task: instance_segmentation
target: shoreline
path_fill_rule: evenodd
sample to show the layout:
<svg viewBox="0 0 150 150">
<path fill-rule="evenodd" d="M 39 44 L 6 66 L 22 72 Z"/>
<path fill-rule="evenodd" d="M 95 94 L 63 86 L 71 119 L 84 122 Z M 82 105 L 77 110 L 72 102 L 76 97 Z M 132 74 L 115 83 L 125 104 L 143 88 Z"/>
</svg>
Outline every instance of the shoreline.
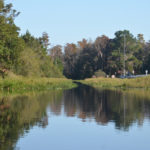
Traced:
<svg viewBox="0 0 150 150">
<path fill-rule="evenodd" d="M 33 91 L 53 90 L 62 89 L 68 89 L 76 87 L 76 84 L 72 82 L 74 81 L 69 79 L 63 78 L 35 78 L 17 77 L 15 78 L 10 78 L 0 79 L 0 91 L 3 92 L 7 92 L 14 93 L 12 92 L 19 93 Z"/>
<path fill-rule="evenodd" d="M 79 80 L 80 83 L 88 85 L 93 87 L 108 88 L 115 88 L 128 89 L 132 88 L 137 89 L 150 89 L 150 76 L 146 76 L 148 77 L 143 77 L 131 79 L 125 79 L 113 78 L 115 79 L 109 78 L 91 78 L 83 80 Z"/>
</svg>

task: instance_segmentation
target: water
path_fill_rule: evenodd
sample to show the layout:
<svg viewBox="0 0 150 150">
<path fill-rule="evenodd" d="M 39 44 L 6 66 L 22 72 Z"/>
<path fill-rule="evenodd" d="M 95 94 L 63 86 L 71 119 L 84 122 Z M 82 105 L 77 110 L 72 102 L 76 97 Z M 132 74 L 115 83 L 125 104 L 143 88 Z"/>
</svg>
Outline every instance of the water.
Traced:
<svg viewBox="0 0 150 150">
<path fill-rule="evenodd" d="M 62 91 L 61 90 L 38 93 L 25 94 L 20 96 L 16 95 L 8 96 L 1 96 L 0 105 L 0 150 L 73 150 L 144 150 L 150 150 L 150 93 L 149 91 L 139 90 L 125 90 L 127 91 L 96 89 L 89 87 L 80 85 L 78 88 Z"/>
</svg>

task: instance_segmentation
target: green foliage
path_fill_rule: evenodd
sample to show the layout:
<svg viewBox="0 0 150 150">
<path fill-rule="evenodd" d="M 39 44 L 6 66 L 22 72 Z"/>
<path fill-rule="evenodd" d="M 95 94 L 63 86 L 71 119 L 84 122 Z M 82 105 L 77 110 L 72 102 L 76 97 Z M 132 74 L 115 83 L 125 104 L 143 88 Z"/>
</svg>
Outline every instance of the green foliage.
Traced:
<svg viewBox="0 0 150 150">
<path fill-rule="evenodd" d="M 116 88 L 144 88 L 149 89 L 150 87 L 150 76 L 148 76 L 146 77 L 137 78 L 131 79 L 122 79 L 114 78 L 116 79 L 106 78 L 101 78 L 91 79 L 87 79 L 83 81 L 81 81 L 82 83 L 93 86 L 94 87 L 98 87 L 113 88 L 113 87 Z"/>
<path fill-rule="evenodd" d="M 5 0 L 0 0 L 0 73 L 3 78 L 5 77 L 5 70 L 10 71 L 18 75 L 28 76 L 47 77 L 63 77 L 63 73 L 67 78 L 76 79 L 83 79 L 92 77 L 97 70 L 101 70 L 105 72 L 110 75 L 114 74 L 119 76 L 119 75 L 123 74 L 124 66 L 124 59 L 125 61 L 125 70 L 129 72 L 135 72 L 136 74 L 140 74 L 145 73 L 145 70 L 150 70 L 149 64 L 150 60 L 150 44 L 145 42 L 143 35 L 139 34 L 135 38 L 128 30 L 118 31 L 115 33 L 115 37 L 111 39 L 104 35 L 97 37 L 94 42 L 84 39 L 76 44 L 73 43 L 69 44 L 68 42 L 64 48 L 64 54 L 61 46 L 57 45 L 49 49 L 50 42 L 49 41 L 49 36 L 45 31 L 41 37 L 35 37 L 28 31 L 23 35 L 19 36 L 19 27 L 15 26 L 14 20 L 20 13 L 14 10 L 12 4 L 5 4 Z M 125 56 L 124 53 L 124 48 L 125 50 Z"/>
<path fill-rule="evenodd" d="M 62 73 L 62 69 L 61 71 L 58 65 L 54 65 L 53 62 L 49 56 L 48 56 L 44 57 L 44 58 L 41 63 L 41 67 L 40 67 L 42 72 L 42 76 L 45 77 L 57 77 L 55 78 L 63 77 Z"/>
<path fill-rule="evenodd" d="M 6 79 L 0 79 L 0 88 L 2 91 L 15 92 L 25 92 L 38 90 L 42 90 L 59 89 L 64 89 L 71 88 L 77 86 L 72 82 L 74 81 L 63 78 L 37 78 L 33 77 L 28 78 L 20 76 L 11 76 L 11 78 L 9 77 L 4 78 Z"/>
<path fill-rule="evenodd" d="M 93 42 L 85 40 L 78 42 L 78 44 L 77 45 L 73 44 L 67 44 L 65 48 L 64 61 L 64 73 L 66 77 L 76 79 L 82 79 L 89 78 L 93 76 L 95 71 L 100 69 L 101 70 L 105 72 L 110 75 L 114 74 L 118 76 L 124 73 L 124 61 L 125 63 L 125 68 L 126 72 L 131 72 L 129 73 L 135 72 L 135 74 L 140 74 L 145 73 L 145 70 L 150 70 L 149 64 L 150 48 L 150 44 L 145 42 L 142 34 L 138 34 L 138 35 L 139 36 L 135 37 L 127 30 L 122 30 L 124 31 L 117 31 L 115 34 L 115 38 L 111 39 L 105 36 L 97 37 L 95 41 Z M 124 53 L 124 48 L 125 50 L 125 56 Z"/>
<path fill-rule="evenodd" d="M 47 49 L 43 47 L 43 45 L 41 41 L 41 37 L 39 38 L 35 38 L 35 37 L 31 35 L 31 33 L 27 30 L 25 34 L 20 37 L 24 40 L 24 41 L 26 45 L 26 46 L 30 48 L 40 56 L 43 56 L 47 54 L 47 50 L 46 52 Z"/>
<path fill-rule="evenodd" d="M 40 65 L 40 60 L 37 54 L 38 53 L 36 53 L 30 48 L 25 48 L 24 51 L 22 51 L 20 58 L 20 64 L 18 68 L 19 68 L 18 70 L 18 74 L 25 76 L 40 76 L 41 74 L 40 68 L 39 63 Z"/>
<path fill-rule="evenodd" d="M 22 35 L 22 39 L 23 39 L 27 47 L 26 50 L 25 48 L 22 54 L 22 57 L 20 57 L 20 61 L 21 63 L 19 67 L 20 69 L 19 74 L 20 74 L 24 76 L 28 76 L 47 77 L 63 77 L 62 72 L 63 71 L 59 68 L 60 66 L 54 64 L 51 58 L 47 54 L 47 47 L 49 44 L 48 40 L 48 36 L 45 32 L 43 35 L 43 37 L 37 38 L 33 37 L 29 32 L 28 30 L 25 35 Z"/>
<path fill-rule="evenodd" d="M 96 71 L 94 74 L 96 77 L 106 77 L 106 73 L 101 70 Z"/>
<path fill-rule="evenodd" d="M 0 3 L 0 70 L 1 76 L 5 77 L 5 72 L 2 70 L 12 71 L 17 74 L 25 76 L 48 77 L 63 77 L 62 72 L 63 67 L 61 63 L 58 64 L 60 65 L 55 65 L 48 55 L 49 38 L 48 34 L 44 32 L 42 36 L 43 37 L 36 38 L 30 34 L 29 30 L 23 35 L 20 38 L 19 33 L 19 28 L 15 25 L 14 21 L 15 17 L 19 15 L 19 13 L 15 11 L 12 7 L 12 4 L 5 4 L 3 0 L 1 0 Z"/>
<path fill-rule="evenodd" d="M 5 5 L 3 0 L 2 2 L 1 0 L 0 9 L 0 68 L 14 69 L 17 64 L 18 66 L 18 61 L 20 54 L 20 53 L 23 49 L 24 48 L 24 44 L 22 40 L 19 36 L 19 29 L 14 23 L 14 19 L 19 13 L 15 12 L 17 11 L 12 9 L 12 4 L 9 4 Z"/>
<path fill-rule="evenodd" d="M 54 64 L 58 67 L 61 72 L 63 72 L 64 67 L 62 62 L 58 57 L 54 62 Z"/>
</svg>

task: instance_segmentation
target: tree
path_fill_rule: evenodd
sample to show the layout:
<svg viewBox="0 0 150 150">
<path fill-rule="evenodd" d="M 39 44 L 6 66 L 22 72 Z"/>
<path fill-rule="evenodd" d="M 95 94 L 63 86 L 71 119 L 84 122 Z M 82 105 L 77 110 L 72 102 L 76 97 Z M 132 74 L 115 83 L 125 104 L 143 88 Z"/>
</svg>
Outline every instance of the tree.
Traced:
<svg viewBox="0 0 150 150">
<path fill-rule="evenodd" d="M 24 46 L 24 44 L 22 40 L 19 36 L 19 28 L 14 24 L 14 20 L 19 14 L 17 11 L 12 8 L 13 7 L 12 4 L 4 4 L 4 1 L 2 0 L 0 2 L 0 68 L 11 70 L 12 70 L 16 71 L 18 63 L 19 63 L 18 59 L 22 50 L 23 50 Z"/>
<path fill-rule="evenodd" d="M 94 43 L 95 47 L 98 52 L 98 56 L 101 57 L 102 61 L 102 68 L 98 68 L 104 70 L 106 65 L 107 55 L 107 51 L 109 43 L 109 41 L 110 41 L 108 37 L 104 35 L 100 36 L 102 37 L 97 37 Z"/>
<path fill-rule="evenodd" d="M 57 59 L 58 59 L 62 60 L 63 56 L 62 50 L 62 46 L 61 45 L 57 45 L 53 47 L 50 49 L 50 54 L 51 58 L 55 61 Z"/>
<path fill-rule="evenodd" d="M 83 49 L 84 48 L 89 44 L 87 40 L 83 38 L 82 41 L 78 41 L 78 45 L 79 49 Z"/>
<path fill-rule="evenodd" d="M 73 44 L 66 44 L 65 48 L 64 49 L 65 52 L 64 57 L 64 75 L 69 78 L 74 78 L 75 66 L 78 55 L 78 49 L 76 45 L 72 43 Z"/>
<path fill-rule="evenodd" d="M 83 79 L 92 77 L 92 76 L 95 72 L 96 71 L 101 68 L 102 68 L 102 60 L 100 56 L 99 58 L 98 52 L 94 45 L 89 45 L 85 47 L 80 53 L 78 58 L 76 62 L 74 76 L 75 79 Z"/>
<path fill-rule="evenodd" d="M 125 66 L 126 71 L 132 72 L 134 70 L 138 70 L 140 66 L 141 62 L 140 61 L 135 55 L 138 51 L 138 49 L 136 39 L 128 30 L 123 30 L 125 31 L 118 31 L 115 33 L 115 37 L 111 42 L 111 52 L 109 58 L 108 68 L 112 68 L 113 66 L 113 69 L 108 69 L 112 71 L 111 74 L 117 72 L 123 73 L 123 72 L 124 64 L 123 66 L 124 60 L 124 56 L 125 58 Z M 125 57 L 124 54 L 124 47 L 125 49 Z"/>
<path fill-rule="evenodd" d="M 24 40 L 26 47 L 24 50 L 20 59 L 22 65 L 20 65 L 20 70 L 22 70 L 18 73 L 25 76 L 34 76 L 51 77 L 62 77 L 62 67 L 61 69 L 58 67 L 61 67 L 54 64 L 52 59 L 48 56 L 47 51 L 47 49 L 43 47 L 43 42 L 41 42 L 41 38 L 36 38 L 33 36 L 31 34 L 28 30 L 23 36 L 22 34 L 22 39 Z M 33 65 L 32 63 L 33 61 Z M 24 71 L 24 75 L 23 73 Z"/>
<path fill-rule="evenodd" d="M 53 61 L 54 65 L 56 65 L 61 71 L 62 73 L 63 71 L 63 59 L 62 46 L 61 45 L 57 45 L 53 47 L 50 49 L 50 55 Z"/>
<path fill-rule="evenodd" d="M 49 38 L 48 33 L 44 32 L 43 31 L 42 37 L 39 38 L 40 42 L 43 46 L 43 48 L 47 50 L 49 45 L 50 45 L 49 40 Z"/>
<path fill-rule="evenodd" d="M 18 73 L 19 74 L 25 76 L 38 76 L 40 77 L 42 73 L 42 71 L 40 69 L 40 58 L 39 58 L 37 53 L 35 52 L 30 48 L 25 48 L 23 52 L 21 53 L 20 62 Z"/>
<path fill-rule="evenodd" d="M 38 53 L 39 57 L 47 54 L 47 53 L 40 40 L 40 38 L 35 38 L 35 37 L 31 35 L 31 33 L 27 30 L 25 34 L 20 37 L 24 40 L 26 47 L 29 47 L 37 53 Z"/>
<path fill-rule="evenodd" d="M 143 63 L 142 68 L 142 72 L 145 73 L 145 70 L 149 70 L 150 72 L 150 64 L 149 66 L 150 62 L 150 41 L 146 43 L 145 46 L 143 57 Z"/>
</svg>

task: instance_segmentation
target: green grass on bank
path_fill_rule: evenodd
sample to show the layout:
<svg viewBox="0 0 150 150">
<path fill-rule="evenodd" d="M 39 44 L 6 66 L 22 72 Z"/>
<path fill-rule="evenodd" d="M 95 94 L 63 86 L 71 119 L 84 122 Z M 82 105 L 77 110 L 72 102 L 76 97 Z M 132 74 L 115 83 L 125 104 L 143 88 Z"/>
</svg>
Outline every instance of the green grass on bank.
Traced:
<svg viewBox="0 0 150 150">
<path fill-rule="evenodd" d="M 115 88 L 119 87 L 120 88 L 150 88 L 150 76 L 148 76 L 146 77 L 137 78 L 131 79 L 122 79 L 114 78 L 116 79 L 108 78 L 96 78 L 86 79 L 82 81 L 80 81 L 81 83 L 95 87 L 100 87 L 111 88 L 115 87 Z"/>
<path fill-rule="evenodd" d="M 76 86 L 73 82 L 74 81 L 63 78 L 31 78 L 19 77 L 20 76 L 13 78 L 8 78 L 4 79 L 0 78 L 0 89 L 1 91 L 18 92 L 32 91 L 37 90 L 42 90 L 59 89 L 65 89 L 72 88 Z"/>
<path fill-rule="evenodd" d="M 64 78 L 34 78 L 32 77 L 28 78 L 20 76 L 16 76 L 14 77 L 8 77 L 4 79 L 0 78 L 0 91 L 3 92 L 3 91 L 10 92 L 22 92 L 37 91 L 57 89 L 67 89 L 71 88 L 76 87 L 76 84 L 71 80 Z M 145 77 L 132 79 L 122 79 L 114 78 L 116 79 L 106 78 L 95 78 L 82 80 L 78 81 L 81 82 L 81 83 L 95 87 L 106 88 L 144 88 L 149 89 L 150 87 L 150 76 Z"/>
</svg>

